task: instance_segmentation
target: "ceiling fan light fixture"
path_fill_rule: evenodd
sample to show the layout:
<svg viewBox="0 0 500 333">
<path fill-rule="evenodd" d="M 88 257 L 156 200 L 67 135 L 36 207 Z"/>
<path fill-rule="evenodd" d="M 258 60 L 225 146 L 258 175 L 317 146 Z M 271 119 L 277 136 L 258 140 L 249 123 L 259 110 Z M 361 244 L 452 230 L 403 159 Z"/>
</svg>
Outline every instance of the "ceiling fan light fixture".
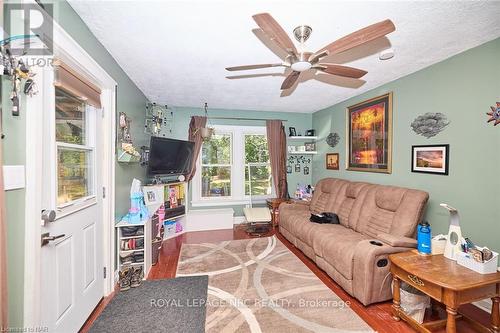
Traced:
<svg viewBox="0 0 500 333">
<path fill-rule="evenodd" d="M 291 68 L 295 71 L 301 72 L 309 69 L 312 67 L 311 63 L 310 63 L 306 61 L 297 61 L 291 65 Z"/>
<path fill-rule="evenodd" d="M 382 50 L 384 51 L 380 52 L 379 57 L 380 60 L 388 60 L 393 58 L 394 56 L 394 49 L 390 48 L 391 49 Z"/>
</svg>

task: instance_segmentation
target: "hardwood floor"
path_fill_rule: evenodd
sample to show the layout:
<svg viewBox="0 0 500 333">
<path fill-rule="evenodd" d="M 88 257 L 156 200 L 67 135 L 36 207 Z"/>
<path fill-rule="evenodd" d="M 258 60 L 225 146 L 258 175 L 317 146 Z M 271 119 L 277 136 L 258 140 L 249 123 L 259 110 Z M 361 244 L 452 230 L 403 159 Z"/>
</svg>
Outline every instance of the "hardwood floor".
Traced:
<svg viewBox="0 0 500 333">
<path fill-rule="evenodd" d="M 391 317 L 391 302 L 378 303 L 366 307 L 349 295 L 312 261 L 283 237 L 279 232 L 272 231 L 262 237 L 274 235 L 284 244 L 313 272 L 317 275 L 319 279 L 342 299 L 351 303 L 351 308 L 376 331 L 382 333 L 411 333 L 415 331 L 402 321 L 398 322 Z M 148 279 L 152 280 L 157 279 L 174 278 L 175 276 L 182 243 L 192 244 L 208 242 L 212 243 L 227 240 L 233 240 L 254 238 L 246 233 L 242 226 L 236 226 L 233 230 L 224 230 L 187 233 L 166 241 L 162 245 L 161 253 L 158 264 L 153 266 L 149 274 Z M 116 292 L 105 298 L 100 302 L 83 327 L 80 332 L 87 332 L 92 324 L 110 301 Z M 461 311 L 487 325 L 489 322 L 489 314 L 471 305 L 460 308 Z M 458 332 L 463 333 L 471 333 L 476 332 L 473 328 L 461 320 L 458 325 Z M 435 332 L 445 332 L 445 329 Z"/>
</svg>

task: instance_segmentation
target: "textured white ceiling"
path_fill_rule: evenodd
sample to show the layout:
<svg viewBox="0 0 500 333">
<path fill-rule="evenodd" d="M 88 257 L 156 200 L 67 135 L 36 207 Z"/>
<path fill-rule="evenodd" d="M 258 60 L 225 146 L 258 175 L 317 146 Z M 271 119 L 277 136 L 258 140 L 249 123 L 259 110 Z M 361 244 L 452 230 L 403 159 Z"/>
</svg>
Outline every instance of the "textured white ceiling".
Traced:
<svg viewBox="0 0 500 333">
<path fill-rule="evenodd" d="M 71 5 L 126 72 L 151 101 L 177 106 L 201 107 L 205 101 L 213 108 L 298 112 L 314 112 L 423 68 L 500 36 L 500 1 L 251 1 L 228 0 L 210 1 L 88 1 L 68 0 Z M 278 56 L 267 48 L 252 30 L 258 27 L 250 16 L 262 12 L 270 12 L 291 36 L 293 28 L 301 24 L 311 25 L 313 32 L 306 44 L 307 51 L 316 51 L 332 41 L 367 25 L 389 18 L 395 23 L 396 31 L 386 37 L 328 60 L 364 69 L 369 72 L 363 79 L 366 83 L 320 74 L 316 76 L 321 82 L 315 79 L 312 71 L 302 75 L 300 84 L 281 94 L 280 86 L 284 78 L 283 69 L 275 68 L 232 73 L 225 71 L 226 66 L 280 62 Z M 379 61 L 377 53 L 391 45 L 395 49 L 395 57 L 387 61 Z M 243 74 L 270 74 L 274 75 L 229 80 L 225 76 Z"/>
</svg>

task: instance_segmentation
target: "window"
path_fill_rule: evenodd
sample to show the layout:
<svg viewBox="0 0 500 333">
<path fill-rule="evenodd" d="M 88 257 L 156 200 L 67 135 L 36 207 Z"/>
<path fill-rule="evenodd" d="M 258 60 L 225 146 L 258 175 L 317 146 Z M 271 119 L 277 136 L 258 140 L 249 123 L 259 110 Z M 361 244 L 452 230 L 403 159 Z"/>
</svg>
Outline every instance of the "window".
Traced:
<svg viewBox="0 0 500 333">
<path fill-rule="evenodd" d="M 231 197 L 231 180 L 232 158 L 232 139 L 231 134 L 214 134 L 210 141 L 203 143 L 201 155 L 202 171 L 202 197 L 206 198 L 211 197 Z"/>
<path fill-rule="evenodd" d="M 273 190 L 267 140 L 265 127 L 245 126 L 215 126 L 215 133 L 209 141 L 203 143 L 198 161 L 197 171 L 193 180 L 193 206 L 231 205 L 248 204 L 251 196 L 254 202 L 272 196 Z"/>
<path fill-rule="evenodd" d="M 271 194 L 271 169 L 266 135 L 260 134 L 249 134 L 244 136 L 245 156 L 245 195 L 259 196 Z M 249 173 L 251 176 L 251 183 L 249 180 Z M 250 182 L 251 184 L 251 193 L 250 190 Z"/>
<path fill-rule="evenodd" d="M 73 201 L 88 197 L 94 194 L 93 185 L 93 176 L 94 154 L 93 139 L 88 131 L 89 117 L 90 114 L 88 105 L 80 99 L 60 88 L 56 87 L 55 91 L 56 103 L 55 102 L 56 110 L 55 114 L 56 120 L 56 126 L 55 131 L 57 150 L 57 205 L 63 206 Z"/>
</svg>

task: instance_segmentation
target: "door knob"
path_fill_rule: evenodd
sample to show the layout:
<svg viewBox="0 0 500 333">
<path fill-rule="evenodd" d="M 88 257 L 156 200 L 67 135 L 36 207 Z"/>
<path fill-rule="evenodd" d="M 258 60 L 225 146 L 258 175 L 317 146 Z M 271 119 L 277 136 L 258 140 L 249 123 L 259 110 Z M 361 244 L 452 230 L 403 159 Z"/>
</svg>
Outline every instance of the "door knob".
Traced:
<svg viewBox="0 0 500 333">
<path fill-rule="evenodd" d="M 45 233 L 41 235 L 41 246 L 45 246 L 46 245 L 51 241 L 53 241 L 60 238 L 65 237 L 65 234 L 61 234 L 56 236 L 50 236 L 50 233 Z"/>
<path fill-rule="evenodd" d="M 56 216 L 56 212 L 53 210 L 42 210 L 41 217 L 41 219 L 45 222 L 43 223 L 52 222 L 55 220 Z"/>
</svg>

